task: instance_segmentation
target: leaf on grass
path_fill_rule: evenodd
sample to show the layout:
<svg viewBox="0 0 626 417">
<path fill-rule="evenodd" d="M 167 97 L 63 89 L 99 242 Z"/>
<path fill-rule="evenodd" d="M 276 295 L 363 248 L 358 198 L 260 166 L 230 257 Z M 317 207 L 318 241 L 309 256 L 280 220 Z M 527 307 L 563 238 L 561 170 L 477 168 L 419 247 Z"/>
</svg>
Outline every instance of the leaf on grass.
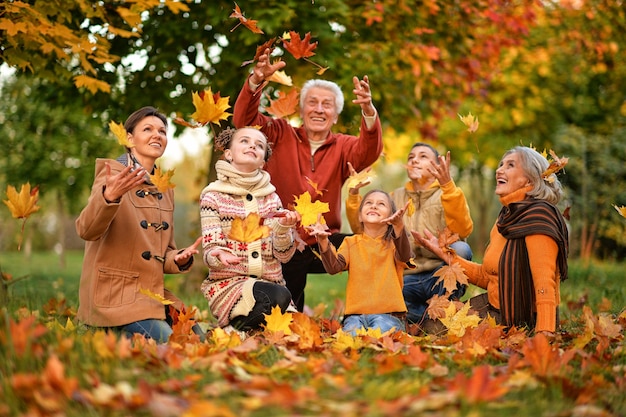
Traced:
<svg viewBox="0 0 626 417">
<path fill-rule="evenodd" d="M 266 111 L 273 116 L 277 118 L 281 118 L 289 116 L 295 113 L 298 105 L 298 89 L 291 89 L 288 94 L 281 91 L 278 92 L 278 99 L 274 100 L 270 100 L 270 106 L 266 108 Z"/>
<path fill-rule="evenodd" d="M 459 311 L 456 310 L 456 305 L 452 303 L 445 309 L 446 313 L 445 317 L 438 319 L 444 324 L 448 330 L 448 333 L 460 337 L 464 335 L 467 328 L 472 328 L 477 326 L 481 320 L 480 316 L 473 314 L 467 314 L 471 305 L 467 301 Z"/>
<path fill-rule="evenodd" d="M 451 265 L 444 265 L 432 275 L 439 278 L 432 287 L 435 288 L 439 283 L 443 283 L 443 287 L 445 288 L 447 295 L 457 289 L 457 284 L 468 285 L 468 277 L 465 275 L 464 270 L 458 262 Z"/>
<path fill-rule="evenodd" d="M 283 37 L 283 45 L 285 48 L 295 59 L 307 58 L 312 56 L 316 54 L 313 52 L 316 48 L 318 43 L 316 42 L 310 43 L 311 35 L 308 31 L 302 39 L 300 36 L 297 32 L 293 31 L 289 31 L 289 38 Z"/>
<path fill-rule="evenodd" d="M 446 316 L 446 310 L 451 302 L 445 295 L 440 295 L 436 294 L 427 301 L 428 306 L 426 310 L 429 317 L 433 319 L 438 319 Z"/>
<path fill-rule="evenodd" d="M 280 307 L 277 305 L 272 308 L 270 315 L 264 314 L 266 322 L 265 329 L 269 331 L 274 333 L 282 331 L 284 335 L 289 335 L 293 333 L 290 326 L 293 320 L 292 313 L 285 312 L 284 314 L 281 312 Z"/>
<path fill-rule="evenodd" d="M 176 185 L 171 182 L 171 179 L 174 174 L 175 169 L 168 170 L 164 173 L 160 168 L 156 168 L 153 175 L 149 176 L 151 182 L 156 186 L 159 191 L 163 193 L 167 191 L 170 188 L 174 189 Z"/>
<path fill-rule="evenodd" d="M 112 120 L 109 124 L 110 129 L 117 139 L 118 143 L 123 146 L 130 148 L 136 146 L 128 141 L 128 136 L 123 124 L 118 124 Z"/>
<path fill-rule="evenodd" d="M 254 242 L 255 241 L 269 236 L 270 230 L 268 226 L 262 225 L 263 220 L 257 212 L 252 212 L 243 219 L 238 217 L 233 220 L 228 238 L 244 243 Z"/>
<path fill-rule="evenodd" d="M 564 352 L 557 346 L 552 346 L 545 335 L 542 333 L 538 333 L 533 338 L 527 339 L 522 349 L 522 353 L 524 356 L 524 362 L 532 368 L 534 374 L 541 377 L 566 376 L 568 372 L 567 364 L 573 357 L 576 351 L 574 349 L 570 349 Z"/>
<path fill-rule="evenodd" d="M 7 186 L 6 195 L 9 200 L 2 200 L 8 207 L 11 212 L 13 218 L 22 219 L 26 219 L 33 213 L 37 212 L 40 208 L 37 204 L 38 200 L 39 189 L 37 185 L 31 189 L 31 184 L 28 182 L 21 186 L 19 194 L 16 189 L 16 188 L 10 185 Z"/>
<path fill-rule="evenodd" d="M 257 20 L 249 19 L 245 17 L 241 11 L 239 6 L 235 2 L 235 8 L 229 17 L 231 18 L 235 18 L 239 20 L 239 22 L 236 26 L 231 29 L 232 33 L 238 26 L 242 24 L 254 33 L 261 34 L 265 33 L 257 27 Z"/>
<path fill-rule="evenodd" d="M 145 289 L 140 287 L 138 291 L 140 293 L 147 296 L 152 299 L 157 301 L 164 305 L 169 305 L 174 304 L 174 301 L 166 299 L 162 295 L 158 294 L 157 294 L 148 289 Z"/>
<path fill-rule="evenodd" d="M 622 206 L 618 207 L 617 205 L 613 205 L 613 206 L 616 210 L 621 216 L 626 218 L 626 206 Z"/>
<path fill-rule="evenodd" d="M 318 216 L 330 211 L 328 203 L 318 201 L 312 202 L 310 193 L 307 191 L 297 197 L 294 196 L 294 208 L 301 216 L 301 222 L 302 226 L 310 226 L 318 221 Z"/>
<path fill-rule="evenodd" d="M 479 126 L 479 122 L 477 118 L 470 112 L 467 116 L 461 116 L 459 113 L 458 115 L 463 124 L 468 128 L 467 131 L 471 133 L 476 132 Z"/>
<path fill-rule="evenodd" d="M 506 382 L 509 375 L 502 375 L 495 377 L 491 377 L 491 367 L 487 365 L 481 365 L 473 368 L 471 376 L 467 377 L 463 372 L 458 372 L 454 380 L 448 385 L 448 389 L 453 392 L 457 392 L 462 400 L 472 404 L 497 400 L 506 394 L 509 390 Z"/>
</svg>

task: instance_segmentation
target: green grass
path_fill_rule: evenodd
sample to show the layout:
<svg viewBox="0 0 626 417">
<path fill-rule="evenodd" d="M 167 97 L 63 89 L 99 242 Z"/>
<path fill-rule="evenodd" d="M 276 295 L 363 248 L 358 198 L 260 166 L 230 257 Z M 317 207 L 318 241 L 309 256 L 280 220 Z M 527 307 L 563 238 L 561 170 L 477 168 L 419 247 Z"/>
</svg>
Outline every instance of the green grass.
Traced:
<svg viewBox="0 0 626 417">
<path fill-rule="evenodd" d="M 58 255 L 52 252 L 35 252 L 29 258 L 22 252 L 8 252 L 0 253 L 0 269 L 16 278 L 28 276 L 9 287 L 10 302 L 13 307 L 26 307 L 33 310 L 37 309 L 51 298 L 65 299 L 68 305 L 78 307 L 78 288 L 83 255 L 82 251 L 68 251 L 66 255 L 65 266 L 62 266 Z M 570 278 L 561 285 L 561 309 L 567 315 L 569 308 L 585 303 L 595 311 L 601 309 L 618 314 L 626 305 L 626 287 L 623 283 L 626 267 L 626 263 L 605 263 L 593 262 L 585 263 L 579 260 L 574 260 L 569 263 Z M 322 304 L 326 313 L 331 312 L 336 300 L 345 300 L 346 272 L 332 276 L 327 274 L 309 274 L 306 292 L 306 304 L 312 308 Z M 183 299 L 186 303 L 205 310 L 206 304 L 199 288 L 204 273 L 198 258 L 191 274 L 166 277 L 167 285 Z M 470 287 L 465 298 L 480 291 L 478 288 Z"/>
</svg>

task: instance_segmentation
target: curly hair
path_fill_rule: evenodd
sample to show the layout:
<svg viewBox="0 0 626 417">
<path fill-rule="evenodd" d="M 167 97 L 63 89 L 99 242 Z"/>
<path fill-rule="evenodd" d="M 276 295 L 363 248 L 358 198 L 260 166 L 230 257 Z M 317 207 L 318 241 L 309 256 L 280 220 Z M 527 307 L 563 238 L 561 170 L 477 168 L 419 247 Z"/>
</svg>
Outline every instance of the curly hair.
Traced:
<svg viewBox="0 0 626 417">
<path fill-rule="evenodd" d="M 259 131 L 267 141 L 266 135 L 259 129 L 251 126 L 247 126 L 239 129 L 228 127 L 221 131 L 214 140 L 214 145 L 217 150 L 223 152 L 231 147 L 232 140 L 236 133 L 243 129 L 254 129 Z M 267 143 L 267 146 L 264 160 L 267 162 L 272 153 L 272 149 L 269 143 Z"/>
</svg>

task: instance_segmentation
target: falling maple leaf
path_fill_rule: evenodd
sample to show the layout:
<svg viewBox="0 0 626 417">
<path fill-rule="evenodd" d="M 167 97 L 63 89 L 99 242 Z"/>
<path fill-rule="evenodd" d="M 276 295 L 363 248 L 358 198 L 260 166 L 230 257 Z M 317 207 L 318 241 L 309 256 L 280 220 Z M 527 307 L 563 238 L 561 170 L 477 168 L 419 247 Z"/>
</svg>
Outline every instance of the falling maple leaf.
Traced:
<svg viewBox="0 0 626 417">
<path fill-rule="evenodd" d="M 233 220 L 228 238 L 244 243 L 249 243 L 269 236 L 270 230 L 267 226 L 260 224 L 264 221 L 257 212 L 252 212 L 243 219 L 238 217 Z"/>
<path fill-rule="evenodd" d="M 478 315 L 472 314 L 468 314 L 470 305 L 467 301 L 459 311 L 456 310 L 456 305 L 452 303 L 445 309 L 446 313 L 445 317 L 439 319 L 446 327 L 448 329 L 448 333 L 460 337 L 464 335 L 467 328 L 472 328 L 477 326 L 481 319 Z"/>
<path fill-rule="evenodd" d="M 565 157 L 558 157 L 556 153 L 552 150 L 549 151 L 552 160 L 549 159 L 549 165 L 547 169 L 542 173 L 542 178 L 550 183 L 554 182 L 555 178 L 553 175 L 557 173 L 565 167 L 568 162 L 569 158 Z"/>
<path fill-rule="evenodd" d="M 302 226 L 309 226 L 319 221 L 317 216 L 330 211 L 328 203 L 318 201 L 312 202 L 310 193 L 307 191 L 297 197 L 294 196 L 294 208 L 301 216 L 301 222 Z"/>
<path fill-rule="evenodd" d="M 128 141 L 128 136 L 124 126 L 113 121 L 108 124 L 110 129 L 116 137 L 119 144 L 128 148 L 136 146 Z"/>
<path fill-rule="evenodd" d="M 310 43 L 311 35 L 308 31 L 302 39 L 300 36 L 297 32 L 293 31 L 289 31 L 289 36 L 282 38 L 284 48 L 296 59 L 312 57 L 316 53 L 312 52 L 316 49 L 318 42 Z"/>
<path fill-rule="evenodd" d="M 241 65 L 242 67 L 254 62 L 258 61 L 259 57 L 265 53 L 265 51 L 269 49 L 269 53 L 271 54 L 274 48 L 274 45 L 276 41 L 276 37 L 270 39 L 262 44 L 257 46 L 255 55 L 253 59 L 252 60 L 244 61 Z"/>
<path fill-rule="evenodd" d="M 280 307 L 277 305 L 272 308 L 271 314 L 264 314 L 266 322 L 265 326 L 264 326 L 266 330 L 275 333 L 279 332 L 283 332 L 284 335 L 289 335 L 293 333 L 290 326 L 293 320 L 293 314 L 288 312 L 282 313 Z"/>
<path fill-rule="evenodd" d="M 284 71 L 280 70 L 275 72 L 268 78 L 268 81 L 274 82 L 287 86 L 292 86 L 293 84 L 292 78 L 285 73 Z M 273 63 L 276 64 L 276 62 Z"/>
<path fill-rule="evenodd" d="M 479 126 L 479 122 L 477 118 L 470 112 L 467 116 L 461 116 L 459 113 L 458 115 L 463 124 L 468 127 L 467 131 L 471 133 L 476 132 Z"/>
<path fill-rule="evenodd" d="M 622 206 L 618 207 L 617 205 L 613 205 L 613 206 L 616 210 L 622 217 L 626 217 L 626 206 Z"/>
<path fill-rule="evenodd" d="M 289 116 L 295 113 L 298 105 L 298 89 L 291 89 L 288 94 L 281 91 L 278 92 L 278 99 L 274 100 L 270 100 L 270 106 L 266 108 L 266 111 L 273 116 L 277 118 L 281 118 Z"/>
<path fill-rule="evenodd" d="M 153 174 L 149 176 L 151 182 L 156 186 L 159 191 L 163 193 L 167 191 L 170 188 L 174 189 L 176 185 L 171 182 L 171 179 L 174 174 L 175 169 L 171 169 L 164 172 L 159 168 L 156 168 Z"/>
<path fill-rule="evenodd" d="M 194 122 L 189 122 L 179 117 L 174 118 L 174 122 L 183 126 L 192 128 L 196 128 L 204 126 L 210 123 L 213 123 L 219 126 L 221 120 L 227 120 L 231 113 L 225 112 L 230 106 L 228 103 L 230 97 L 221 97 L 219 92 L 213 93 L 210 87 L 205 90 L 192 93 L 192 100 L 196 111 L 191 116 Z"/>
<path fill-rule="evenodd" d="M 261 34 L 265 33 L 257 27 L 257 20 L 254 20 L 246 18 L 241 11 L 237 3 L 233 3 L 235 4 L 235 8 L 229 17 L 239 19 L 239 23 L 229 31 L 233 32 L 238 26 L 242 24 L 254 33 Z"/>
<path fill-rule="evenodd" d="M 13 218 L 22 219 L 22 222 L 20 236 L 18 244 L 18 251 L 21 250 L 21 244 L 26 220 L 30 217 L 31 214 L 36 212 L 41 208 L 37 205 L 39 193 L 38 185 L 32 188 L 32 190 L 29 181 L 21 186 L 19 194 L 14 186 L 8 185 L 7 188 L 6 193 L 8 200 L 3 200 L 10 210 Z"/>
<path fill-rule="evenodd" d="M 464 270 L 458 262 L 451 265 L 444 265 L 436 271 L 433 275 L 435 277 L 440 277 L 433 286 L 434 289 L 439 283 L 443 283 L 446 293 L 450 293 L 457 289 L 457 284 L 468 285 L 468 278 L 464 272 Z"/>
<path fill-rule="evenodd" d="M 323 196 L 324 191 L 326 191 L 326 189 L 320 189 L 317 183 L 310 179 L 309 177 L 305 176 L 305 178 L 308 184 L 311 185 L 311 186 L 316 194 L 316 195 Z"/>
<path fill-rule="evenodd" d="M 147 296 L 152 299 L 157 301 L 164 305 L 170 305 L 174 303 L 174 301 L 166 299 L 162 295 L 158 294 L 155 293 L 148 289 L 140 288 L 138 290 L 139 294 L 140 293 Z"/>
</svg>

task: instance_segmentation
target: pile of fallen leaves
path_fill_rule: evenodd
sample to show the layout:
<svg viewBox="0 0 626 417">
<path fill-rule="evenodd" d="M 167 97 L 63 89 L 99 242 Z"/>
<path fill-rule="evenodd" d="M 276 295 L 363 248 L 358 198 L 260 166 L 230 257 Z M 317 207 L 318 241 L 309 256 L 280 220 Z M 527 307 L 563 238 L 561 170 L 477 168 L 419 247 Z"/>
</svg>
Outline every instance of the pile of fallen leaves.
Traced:
<svg viewBox="0 0 626 417">
<path fill-rule="evenodd" d="M 129 339 L 99 330 L 83 330 L 70 318 L 59 321 L 69 311 L 58 305 L 44 318 L 23 309 L 11 316 L 5 311 L 0 322 L 0 367 L 3 381 L 0 385 L 0 416 L 128 415 L 165 416 L 254 416 L 305 415 L 328 416 L 439 415 L 481 415 L 620 416 L 626 413 L 623 393 L 626 387 L 624 341 L 625 314 L 594 313 L 584 305 L 580 317 L 554 336 L 533 335 L 516 328 L 506 330 L 489 319 L 471 319 L 463 308 L 445 319 L 446 331 L 439 335 L 414 336 L 402 331 L 382 334 L 378 331 L 365 331 L 354 337 L 343 332 L 336 320 L 274 310 L 263 330 L 242 337 L 237 333 L 229 334 L 219 328 L 209 330 L 204 341 L 190 331 L 195 311 L 179 313 L 170 342 L 161 345 L 139 336 Z"/>
</svg>

